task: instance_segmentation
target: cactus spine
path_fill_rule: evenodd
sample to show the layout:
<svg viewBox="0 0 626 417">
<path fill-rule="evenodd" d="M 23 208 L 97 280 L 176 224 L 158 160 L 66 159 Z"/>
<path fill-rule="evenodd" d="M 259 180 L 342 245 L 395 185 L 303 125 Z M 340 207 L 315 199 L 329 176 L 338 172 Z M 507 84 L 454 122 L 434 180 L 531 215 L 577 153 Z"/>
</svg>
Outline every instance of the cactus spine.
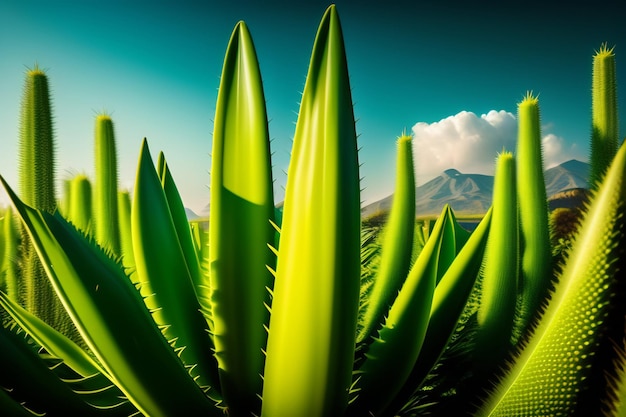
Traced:
<svg viewBox="0 0 626 417">
<path fill-rule="evenodd" d="M 612 48 L 608 48 L 604 43 L 593 57 L 592 78 L 592 125 L 590 153 L 590 187 L 594 189 L 601 180 L 617 151 L 618 143 L 618 128 L 617 95 L 615 68 L 615 55 Z"/>
<path fill-rule="evenodd" d="M 99 244 L 110 251 L 115 255 L 120 255 L 120 234 L 118 221 L 117 182 L 117 169 L 116 148 L 112 118 L 105 114 L 101 114 L 96 117 L 95 126 L 95 172 L 94 209 L 95 237 Z"/>
</svg>

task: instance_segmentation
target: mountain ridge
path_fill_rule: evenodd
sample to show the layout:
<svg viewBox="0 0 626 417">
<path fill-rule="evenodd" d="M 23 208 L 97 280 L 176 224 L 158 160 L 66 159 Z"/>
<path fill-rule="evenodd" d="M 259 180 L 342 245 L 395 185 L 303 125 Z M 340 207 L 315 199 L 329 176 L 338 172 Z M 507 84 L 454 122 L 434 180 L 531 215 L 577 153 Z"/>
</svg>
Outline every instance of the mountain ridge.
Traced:
<svg viewBox="0 0 626 417">
<path fill-rule="evenodd" d="M 441 175 L 421 185 L 416 188 L 416 215 L 438 215 L 445 204 L 449 204 L 454 211 L 459 214 L 484 214 L 491 205 L 493 190 L 493 176 L 482 174 L 468 174 L 462 173 L 455 168 L 445 169 Z M 571 159 L 544 171 L 544 176 L 547 196 L 550 197 L 561 192 L 572 189 L 588 188 L 587 179 L 589 164 L 575 159 Z M 365 206 L 361 210 L 362 216 L 368 216 L 378 212 L 390 210 L 393 199 L 393 193 L 388 196 Z"/>
</svg>

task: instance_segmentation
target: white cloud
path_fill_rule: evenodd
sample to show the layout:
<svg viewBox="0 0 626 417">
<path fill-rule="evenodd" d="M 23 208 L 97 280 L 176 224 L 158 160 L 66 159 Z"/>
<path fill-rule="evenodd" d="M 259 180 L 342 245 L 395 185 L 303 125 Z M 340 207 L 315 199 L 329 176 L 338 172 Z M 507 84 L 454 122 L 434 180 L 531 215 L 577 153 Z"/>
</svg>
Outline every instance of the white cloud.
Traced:
<svg viewBox="0 0 626 417">
<path fill-rule="evenodd" d="M 495 159 L 498 153 L 504 150 L 515 152 L 517 141 L 517 120 L 511 112 L 492 110 L 478 117 L 475 113 L 464 111 L 431 124 L 421 122 L 413 125 L 415 166 L 418 185 L 422 184 L 439 175 L 446 169 L 453 168 L 463 173 L 482 174 L 493 175 Z M 571 159 L 585 160 L 584 155 L 580 148 L 561 137 L 549 132 L 542 137 L 543 159 L 545 168 L 549 168 Z M 546 130 L 544 125 L 542 131 Z"/>
<path fill-rule="evenodd" d="M 574 143 L 569 145 L 564 138 L 550 133 L 542 137 L 542 147 L 544 166 L 547 169 L 555 166 L 571 159 L 586 160 L 586 158 L 582 149 Z"/>
<path fill-rule="evenodd" d="M 463 111 L 455 115 L 431 124 L 421 122 L 414 125 L 412 129 L 414 136 L 414 154 L 416 169 L 417 181 L 421 184 L 439 175 L 446 169 L 454 168 L 464 173 L 493 174 L 494 163 L 498 152 L 503 150 L 514 151 L 516 142 L 517 130 L 517 123 L 514 115 L 510 112 L 493 110 L 488 113 L 478 116 L 471 112 Z"/>
</svg>

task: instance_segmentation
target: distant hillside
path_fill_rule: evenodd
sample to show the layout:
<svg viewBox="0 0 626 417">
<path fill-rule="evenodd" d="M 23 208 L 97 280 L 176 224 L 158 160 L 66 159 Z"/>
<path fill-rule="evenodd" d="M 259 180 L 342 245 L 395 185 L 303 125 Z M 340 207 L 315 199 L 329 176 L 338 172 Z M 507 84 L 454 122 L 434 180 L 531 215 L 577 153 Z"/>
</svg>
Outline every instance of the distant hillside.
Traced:
<svg viewBox="0 0 626 417">
<path fill-rule="evenodd" d="M 557 208 L 571 208 L 582 207 L 584 203 L 588 201 L 590 192 L 587 188 L 573 188 L 567 190 L 556 193 L 550 196 L 548 199 L 549 210 L 553 210 Z"/>
<path fill-rule="evenodd" d="M 457 214 L 484 214 L 490 206 L 493 192 L 493 176 L 478 174 L 464 174 L 454 169 L 448 169 L 439 176 L 428 182 L 416 188 L 416 215 L 435 215 L 440 213 L 444 205 L 448 203 Z M 568 190 L 578 188 L 588 188 L 587 181 L 588 164 L 575 160 L 570 160 L 545 171 L 546 193 L 550 196 Z M 362 208 L 362 216 L 368 216 L 377 212 L 389 210 L 392 204 L 393 194 Z"/>
<path fill-rule="evenodd" d="M 185 212 L 188 220 L 194 220 L 199 218 L 200 216 L 197 215 L 193 210 L 189 208 L 185 208 Z"/>
<path fill-rule="evenodd" d="M 544 176 L 546 185 L 546 189 L 548 196 L 570 189 L 579 188 L 588 188 L 587 177 L 588 179 L 589 164 L 576 160 L 570 160 L 545 171 Z"/>
</svg>

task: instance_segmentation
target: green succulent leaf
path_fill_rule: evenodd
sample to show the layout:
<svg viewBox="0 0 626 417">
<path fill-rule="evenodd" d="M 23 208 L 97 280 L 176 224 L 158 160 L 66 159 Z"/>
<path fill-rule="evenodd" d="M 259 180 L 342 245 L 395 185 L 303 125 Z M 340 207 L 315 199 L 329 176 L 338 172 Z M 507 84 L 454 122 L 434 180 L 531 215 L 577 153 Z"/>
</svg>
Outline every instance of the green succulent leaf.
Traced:
<svg viewBox="0 0 626 417">
<path fill-rule="evenodd" d="M 217 366 L 214 357 L 210 353 L 213 349 L 208 331 L 208 325 L 201 312 L 192 281 L 165 194 L 151 158 L 147 143 L 145 139 L 140 154 L 131 214 L 133 250 L 140 290 L 154 319 L 166 338 L 176 350 L 181 359 L 199 385 L 208 391 L 210 395 L 218 398 Z"/>
<path fill-rule="evenodd" d="M 5 294 L 0 293 L 0 304 L 10 315 L 12 320 L 5 324 L 10 327 L 23 338 L 31 349 L 36 352 L 52 373 L 75 394 L 78 398 L 71 398 L 79 405 L 69 405 L 61 401 L 56 405 L 44 404 L 40 406 L 50 415 L 52 410 L 62 410 L 62 414 L 69 413 L 74 407 L 94 415 L 105 415 L 126 416 L 136 413 L 137 409 L 128 401 L 120 390 L 97 362 L 72 341 L 7 298 Z M 36 387 L 29 387 L 28 393 L 24 393 L 24 397 L 37 396 Z M 58 384 L 54 378 L 47 375 L 43 379 Z M 93 408 L 84 407 L 83 402 Z M 37 378 L 36 374 L 30 377 Z"/>
<path fill-rule="evenodd" d="M 430 236 L 403 284 L 380 329 L 367 348 L 364 362 L 356 372 L 354 385 L 357 396 L 355 400 L 351 402 L 349 410 L 350 415 L 378 415 L 383 412 L 400 391 L 407 380 L 416 361 L 424 341 L 435 288 L 439 259 L 448 211 L 450 207 L 446 205 L 437 220 Z"/>
<path fill-rule="evenodd" d="M 121 266 L 105 254 L 102 249 L 79 232 L 58 214 L 52 214 L 34 209 L 22 203 L 1 176 L 0 178 L 26 228 L 56 292 L 91 350 L 118 387 L 138 409 L 145 414 L 157 416 L 176 416 L 182 410 L 209 415 L 217 415 L 221 413 L 190 376 L 177 355 L 156 325 L 141 296 L 125 274 Z"/>
<path fill-rule="evenodd" d="M 26 417 L 41 416 L 26 408 L 18 401 L 14 400 L 5 390 L 0 387 L 0 410 L 1 410 L 8 415 L 15 417 Z"/>
<path fill-rule="evenodd" d="M 45 348 L 47 352 L 61 359 L 78 374 L 84 377 L 105 372 L 88 354 L 72 341 L 54 329 L 7 297 L 5 293 L 0 293 L 0 304 L 11 316 L 15 322 L 31 336 L 37 343 Z"/>
<path fill-rule="evenodd" d="M 335 5 L 328 8 L 321 21 L 314 45 L 297 123 L 287 181 L 270 322 L 264 380 L 262 417 L 303 416 L 317 417 L 342 414 L 347 406 L 354 354 L 359 295 L 360 261 L 360 201 L 359 170 L 354 115 L 342 31 Z"/>
<path fill-rule="evenodd" d="M 417 359 L 409 377 L 401 391 L 396 397 L 389 409 L 396 410 L 408 403 L 411 397 L 440 358 L 449 344 L 463 310 L 467 304 L 481 266 L 484 252 L 491 224 L 492 208 L 490 208 L 471 235 L 441 279 L 434 292 L 431 310 L 425 337 Z"/>
<path fill-rule="evenodd" d="M 157 169 L 166 198 L 181 249 L 182 249 L 186 264 L 196 292 L 200 291 L 210 284 L 205 281 L 200 269 L 200 264 L 197 252 L 194 246 L 190 225 L 186 215 L 185 208 L 181 197 L 163 153 L 160 151 L 157 163 Z"/>
<path fill-rule="evenodd" d="M 267 115 L 260 71 L 252 38 L 245 22 L 239 22 L 234 29 L 226 52 L 216 107 L 213 138 L 211 177 L 211 189 L 208 256 L 210 272 L 211 304 L 214 325 L 213 332 L 223 394 L 232 416 L 259 414 L 261 407 L 262 374 L 265 362 L 264 350 L 267 342 L 270 296 L 268 289 L 272 287 L 276 256 L 267 245 L 274 245 L 274 202 Z"/>
<path fill-rule="evenodd" d="M 97 409 L 89 405 L 50 369 L 56 365 L 46 363 L 38 353 L 35 346 L 29 343 L 23 332 L 18 335 L 17 331 L 0 325 L 0 364 L 2 371 L 0 375 L 0 390 L 4 388 L 13 399 L 27 408 L 39 414 L 52 415 L 100 415 Z"/>
</svg>

